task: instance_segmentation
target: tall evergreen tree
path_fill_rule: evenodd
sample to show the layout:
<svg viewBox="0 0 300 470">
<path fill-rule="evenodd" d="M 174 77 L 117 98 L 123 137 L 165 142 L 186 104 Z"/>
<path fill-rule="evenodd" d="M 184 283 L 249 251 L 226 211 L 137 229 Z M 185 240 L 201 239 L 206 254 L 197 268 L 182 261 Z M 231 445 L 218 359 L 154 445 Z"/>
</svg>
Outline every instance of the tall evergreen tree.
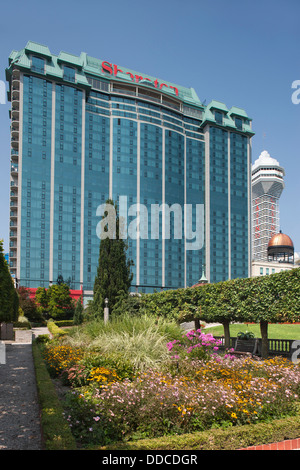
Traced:
<svg viewBox="0 0 300 470">
<path fill-rule="evenodd" d="M 113 206 L 106 211 L 100 224 L 101 228 L 98 269 L 94 284 L 94 293 L 93 310 L 96 316 L 102 316 L 104 311 L 105 302 L 105 298 L 108 298 L 110 311 L 112 312 L 115 305 L 123 296 L 127 296 L 133 276 L 130 269 L 134 262 L 126 257 L 127 243 L 121 236 L 120 221 L 117 212 L 117 208 L 112 200 L 107 200 L 105 204 Z"/>
<path fill-rule="evenodd" d="M 79 325 L 83 323 L 83 309 L 82 300 L 82 296 L 80 296 L 80 297 L 77 301 L 74 314 L 73 321 L 74 325 Z"/>
<path fill-rule="evenodd" d="M 0 240 L 0 322 L 12 322 L 17 320 L 18 316 L 18 305 L 19 307 L 18 295 L 15 289 L 12 278 L 10 274 L 7 262 L 4 256 L 3 244 L 3 240 Z"/>
</svg>

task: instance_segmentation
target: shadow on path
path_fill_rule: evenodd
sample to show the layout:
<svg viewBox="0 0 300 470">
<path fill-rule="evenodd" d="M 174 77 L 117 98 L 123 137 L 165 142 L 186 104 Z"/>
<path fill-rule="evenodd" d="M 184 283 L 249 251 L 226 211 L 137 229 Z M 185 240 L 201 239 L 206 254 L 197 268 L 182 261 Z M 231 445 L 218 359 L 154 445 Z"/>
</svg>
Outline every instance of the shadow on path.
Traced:
<svg viewBox="0 0 300 470">
<path fill-rule="evenodd" d="M 5 344 L 5 363 L 0 365 L 0 450 L 42 450 L 41 431 L 37 391 L 31 344 Z"/>
</svg>

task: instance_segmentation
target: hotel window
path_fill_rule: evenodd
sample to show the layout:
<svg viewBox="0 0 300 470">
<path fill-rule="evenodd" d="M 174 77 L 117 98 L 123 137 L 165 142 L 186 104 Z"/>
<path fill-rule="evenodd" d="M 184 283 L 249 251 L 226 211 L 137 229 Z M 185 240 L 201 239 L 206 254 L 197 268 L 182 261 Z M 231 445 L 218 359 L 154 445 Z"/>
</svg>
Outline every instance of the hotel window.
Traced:
<svg viewBox="0 0 300 470">
<path fill-rule="evenodd" d="M 75 69 L 67 66 L 64 66 L 64 78 L 66 81 L 75 82 Z"/>
<path fill-rule="evenodd" d="M 243 123 L 242 119 L 238 118 L 235 118 L 235 122 L 237 129 L 242 130 Z"/>
<path fill-rule="evenodd" d="M 31 63 L 31 67 L 33 71 L 44 74 L 44 67 L 45 63 L 44 59 L 42 59 L 38 57 L 32 56 Z"/>
<path fill-rule="evenodd" d="M 215 111 L 215 117 L 216 123 L 221 124 L 223 124 L 223 114 L 221 112 Z"/>
</svg>

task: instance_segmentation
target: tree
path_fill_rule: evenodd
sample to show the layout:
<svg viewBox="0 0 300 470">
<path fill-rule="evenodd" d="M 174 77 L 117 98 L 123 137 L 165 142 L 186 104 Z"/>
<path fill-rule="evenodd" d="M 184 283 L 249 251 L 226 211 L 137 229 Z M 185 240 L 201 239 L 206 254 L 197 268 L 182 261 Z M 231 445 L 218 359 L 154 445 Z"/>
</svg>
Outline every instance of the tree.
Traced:
<svg viewBox="0 0 300 470">
<path fill-rule="evenodd" d="M 18 289 L 19 299 L 19 304 L 24 313 L 24 315 L 30 322 L 34 322 L 38 323 L 42 320 L 42 316 L 38 309 L 37 308 L 34 300 L 30 298 L 30 296 L 29 292 L 27 288 L 22 286 Z"/>
<path fill-rule="evenodd" d="M 37 309 L 40 313 L 42 315 L 48 316 L 49 304 L 49 296 L 45 287 L 40 287 L 36 290 L 35 297 L 35 301 Z"/>
<path fill-rule="evenodd" d="M 48 293 L 49 303 L 48 302 L 49 310 L 49 314 L 51 318 L 58 320 L 72 319 L 74 314 L 74 303 L 70 295 L 70 290 L 68 285 L 64 284 L 58 285 L 53 285 L 48 289 Z"/>
<path fill-rule="evenodd" d="M 105 304 L 105 298 L 108 298 L 110 311 L 112 312 L 115 305 L 122 296 L 127 297 L 132 280 L 131 267 L 134 263 L 126 257 L 127 244 L 125 240 L 121 238 L 120 221 L 117 213 L 117 209 L 112 200 L 107 200 L 103 218 L 100 223 L 101 231 L 100 238 L 99 259 L 97 273 L 94 284 L 94 293 L 93 310 L 95 315 L 102 316 Z"/>
<path fill-rule="evenodd" d="M 75 311 L 74 315 L 73 320 L 74 325 L 78 325 L 82 324 L 83 320 L 83 308 L 82 301 L 82 297 L 81 295 L 76 304 Z"/>
<path fill-rule="evenodd" d="M 0 240 L 0 322 L 12 322 L 17 320 L 18 316 L 18 296 L 14 287 L 13 281 L 9 271 L 8 265 L 4 257 L 3 242 L 4 241 Z"/>
</svg>

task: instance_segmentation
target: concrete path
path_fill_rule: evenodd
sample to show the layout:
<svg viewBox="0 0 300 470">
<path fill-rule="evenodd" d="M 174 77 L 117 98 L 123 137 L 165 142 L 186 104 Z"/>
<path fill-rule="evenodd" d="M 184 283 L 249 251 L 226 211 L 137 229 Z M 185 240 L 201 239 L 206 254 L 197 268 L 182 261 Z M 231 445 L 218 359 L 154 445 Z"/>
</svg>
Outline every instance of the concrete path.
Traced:
<svg viewBox="0 0 300 470">
<path fill-rule="evenodd" d="M 5 341 L 1 342 L 0 381 L 0 450 L 42 450 L 42 445 L 40 419 L 40 413 L 38 401 L 36 382 L 32 351 L 32 335 L 45 334 L 49 333 L 46 327 L 40 330 L 34 329 L 26 334 L 20 336 L 19 340 L 14 342 Z"/>
</svg>

